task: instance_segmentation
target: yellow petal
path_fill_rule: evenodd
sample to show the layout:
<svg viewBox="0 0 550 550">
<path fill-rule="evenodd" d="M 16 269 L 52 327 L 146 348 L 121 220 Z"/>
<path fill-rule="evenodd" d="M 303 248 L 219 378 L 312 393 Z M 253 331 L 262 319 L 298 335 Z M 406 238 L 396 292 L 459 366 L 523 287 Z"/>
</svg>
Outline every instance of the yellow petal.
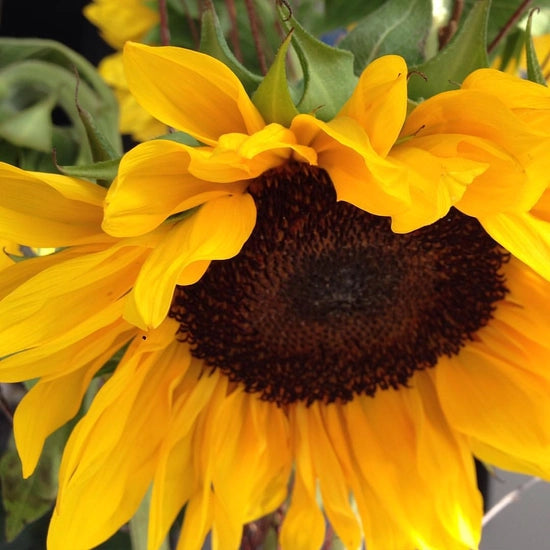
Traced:
<svg viewBox="0 0 550 550">
<path fill-rule="evenodd" d="M 140 104 L 157 119 L 179 130 L 185 131 L 203 143 L 214 144 L 222 134 L 237 132 L 251 134 L 261 129 L 264 125 L 262 118 L 238 79 L 225 64 L 203 53 L 174 47 L 152 47 L 129 42 L 124 47 L 124 63 L 129 88 Z"/>
<path fill-rule="evenodd" d="M 375 151 L 382 156 L 386 156 L 398 137 L 405 120 L 407 108 L 407 67 L 404 59 L 396 55 L 388 55 L 379 58 L 370 63 L 362 73 L 356 88 L 351 97 L 337 116 L 346 116 L 355 119 L 365 130 Z"/>
<path fill-rule="evenodd" d="M 458 151 L 465 158 L 488 165 L 487 170 L 478 176 L 467 188 L 462 198 L 455 206 L 470 216 L 480 218 L 497 213 L 508 212 L 526 212 L 533 208 L 540 200 L 548 185 L 546 176 L 550 170 L 550 160 L 544 149 L 550 145 L 545 139 L 530 137 L 517 146 L 512 143 L 508 152 L 486 140 L 464 136 L 464 140 L 459 144 Z"/>
<path fill-rule="evenodd" d="M 194 443 L 196 419 L 208 405 L 219 378 L 216 372 L 209 376 L 200 376 L 203 367 L 201 361 L 191 359 L 191 365 L 178 390 L 180 394 L 175 400 L 174 411 L 167 435 L 162 445 L 160 461 L 155 473 L 150 509 L 148 535 L 148 547 L 157 548 L 162 542 L 180 510 L 189 499 L 199 483 L 193 462 L 195 448 Z"/>
<path fill-rule="evenodd" d="M 342 407 L 344 422 L 353 427 L 350 442 L 362 479 L 367 480 L 378 500 L 404 532 L 408 534 L 410 546 L 426 549 L 437 548 L 465 548 L 478 545 L 481 514 L 481 501 L 476 489 L 473 463 L 464 439 L 457 439 L 444 418 L 426 373 L 418 373 L 410 382 L 410 389 L 388 390 L 377 393 L 375 398 L 359 397 Z M 373 546 L 382 546 L 385 541 L 372 541 Z M 437 457 L 433 452 L 434 447 L 438 449 Z"/>
<path fill-rule="evenodd" d="M 348 435 L 349 429 L 342 417 L 340 406 L 330 406 L 323 410 L 323 415 L 327 431 L 349 482 L 362 524 L 362 528 L 366 544 L 374 547 L 382 540 L 385 550 L 401 550 L 410 546 L 409 534 L 395 521 L 392 511 L 387 512 L 382 504 L 373 492 L 369 484 L 369 477 L 364 477 L 361 469 L 357 466 Z"/>
<path fill-rule="evenodd" d="M 83 397 L 93 376 L 106 362 L 132 336 L 127 332 L 123 332 L 127 325 L 120 322 L 88 338 L 89 342 L 79 341 L 64 358 L 57 355 L 57 362 L 62 361 L 61 365 L 71 365 L 71 370 L 60 375 L 56 374 L 44 377 L 33 386 L 17 407 L 14 417 L 14 435 L 22 465 L 24 478 L 31 475 L 36 466 L 46 438 L 52 433 L 75 416 L 80 408 Z M 92 353 L 82 353 L 82 348 L 92 347 Z"/>
<path fill-rule="evenodd" d="M 446 136 L 445 141 L 434 135 L 424 138 L 412 139 L 395 147 L 390 154 L 392 159 L 402 164 L 409 186 L 412 198 L 411 207 L 392 216 L 392 231 L 405 233 L 433 223 L 446 215 L 450 208 L 460 200 L 471 182 L 487 169 L 487 164 L 459 157 L 456 149 L 461 141 L 461 136 Z"/>
<path fill-rule="evenodd" d="M 18 243 L 34 247 L 61 247 L 100 240 L 108 240 L 109 236 L 103 235 L 100 226 L 102 212 L 101 208 L 105 190 L 99 186 L 85 181 L 59 175 L 28 172 L 0 162 L 0 234 L 4 237 Z"/>
<path fill-rule="evenodd" d="M 547 366 L 550 359 L 550 350 L 527 340 L 501 322 L 493 319 L 488 326 L 476 333 L 480 340 L 467 345 L 457 357 L 441 359 L 435 370 L 437 389 L 445 414 L 455 429 L 504 455 L 509 455 L 511 461 L 531 463 L 538 462 L 540 470 L 546 471 L 546 477 L 550 476 L 550 427 L 547 420 L 550 414 L 548 395 L 550 391 L 550 378 L 547 372 Z M 493 461 L 498 453 L 493 453 Z"/>
<path fill-rule="evenodd" d="M 410 203 L 410 196 L 405 174 L 401 166 L 377 154 L 370 143 L 369 137 L 354 119 L 344 117 L 340 117 L 328 123 L 320 121 L 309 115 L 298 115 L 293 121 L 291 128 L 300 142 L 312 147 L 318 154 L 318 165 L 328 172 L 336 190 L 338 200 L 343 200 L 373 214 L 384 216 L 390 216 L 407 208 Z"/>
<path fill-rule="evenodd" d="M 208 261 L 227 259 L 237 255 L 255 227 L 256 211 L 252 197 L 246 193 L 212 200 L 205 204 L 193 215 L 174 225 L 161 244 L 151 253 L 140 272 L 129 300 L 135 304 L 127 306 L 125 318 L 140 327 L 157 327 L 162 321 L 168 312 L 176 284 L 183 285 L 192 284 L 200 278 L 206 269 Z M 201 266 L 197 273 L 196 264 Z M 136 312 L 140 317 L 135 317 Z"/>
<path fill-rule="evenodd" d="M 195 491 L 186 506 L 183 524 L 177 550 L 199 550 L 203 547 L 204 538 L 212 526 L 214 511 L 214 498 L 212 484 L 212 474 L 220 455 L 219 441 L 223 439 L 224 434 L 218 427 L 227 425 L 227 418 L 223 417 L 222 413 L 227 392 L 228 379 L 224 376 L 218 376 L 213 372 L 213 376 L 217 377 L 217 383 L 205 413 L 199 416 L 195 430 L 195 440 L 194 465 L 197 478 Z"/>
<path fill-rule="evenodd" d="M 158 23 L 159 17 L 158 12 L 150 7 L 142 0 L 119 0 L 115 3 L 108 0 L 94 0 L 94 2 L 87 4 L 83 9 L 85 16 L 100 29 L 102 38 L 114 48 L 121 48 L 127 40 L 139 40 Z"/>
<path fill-rule="evenodd" d="M 541 345 L 548 345 L 548 335 L 550 331 L 550 283 L 537 274 L 525 264 L 512 257 L 505 267 L 506 286 L 509 291 L 504 300 L 500 302 L 494 314 L 494 318 L 501 320 L 507 325 L 512 327 L 518 332 L 527 336 Z"/>
<path fill-rule="evenodd" d="M 550 92 L 548 87 L 499 71 L 491 69 L 480 69 L 470 74 L 463 83 L 461 88 L 482 91 L 495 96 L 512 110 L 514 114 L 529 125 L 534 130 L 546 135 L 550 132 Z"/>
<path fill-rule="evenodd" d="M 517 472 L 542 478 L 542 479 L 550 480 L 549 466 L 546 460 L 541 462 L 539 457 L 533 457 L 529 459 L 512 454 L 507 451 L 496 448 L 474 437 L 470 437 L 470 446 L 472 451 L 479 460 L 491 465 L 498 465 L 499 468 L 513 472 Z"/>
<path fill-rule="evenodd" d="M 128 88 L 124 71 L 122 53 L 118 52 L 104 57 L 98 66 L 98 70 L 103 79 L 113 88 L 118 100 L 120 110 L 119 127 L 120 132 L 124 134 L 131 134 L 134 139 L 139 142 L 149 140 L 161 135 L 168 133 L 168 129 L 166 125 L 156 120 L 146 111 L 142 108 L 131 94 Z"/>
<path fill-rule="evenodd" d="M 458 151 L 468 159 L 488 164 L 489 168 L 469 185 L 457 207 L 467 214 L 478 218 L 504 212 L 525 212 L 533 207 L 547 187 L 547 175 L 550 170 L 550 158 L 547 154 L 550 134 L 543 136 L 519 117 L 499 98 L 489 93 L 471 89 L 465 89 L 436 95 L 418 106 L 409 116 L 402 132 L 403 136 L 418 136 L 449 134 L 462 134 L 465 138 Z"/>
<path fill-rule="evenodd" d="M 230 182 L 254 178 L 259 176 L 266 171 L 284 163 L 292 157 L 299 161 L 304 161 L 312 164 L 316 164 L 316 154 L 314 150 L 308 147 L 298 144 L 294 133 L 278 124 L 270 124 L 251 136 L 244 134 L 232 133 L 221 136 L 217 145 L 213 148 L 208 147 L 198 148 L 187 148 L 191 159 L 189 166 L 189 172 L 199 178 L 214 182 Z"/>
<path fill-rule="evenodd" d="M 348 548 L 359 548 L 362 540 L 362 534 L 355 514 L 350 505 L 350 488 L 343 469 L 334 450 L 334 443 L 330 438 L 323 423 L 322 413 L 326 407 L 330 407 L 334 405 L 324 405 L 320 407 L 315 403 L 307 408 L 298 407 L 297 414 L 303 416 L 296 428 L 304 430 L 300 435 L 300 441 L 308 440 L 309 448 L 314 449 L 309 458 L 312 462 L 315 473 L 318 479 L 322 497 L 323 507 L 329 521 L 344 544 Z M 301 453 L 299 449 L 296 453 L 299 457 Z"/>
<path fill-rule="evenodd" d="M 230 184 L 214 183 L 196 178 L 188 172 L 190 157 L 189 148 L 175 142 L 164 140 L 156 140 L 139 145 L 126 154 L 121 161 L 118 175 L 107 193 L 103 229 L 108 233 L 117 237 L 143 234 L 154 229 L 171 215 L 194 207 L 215 198 L 244 190 L 244 184 L 239 182 Z"/>
<path fill-rule="evenodd" d="M 480 218 L 480 222 L 489 235 L 510 252 L 529 266 L 544 278 L 550 281 L 550 222 L 541 220 L 528 213 L 504 213 Z"/>
<path fill-rule="evenodd" d="M 89 250 L 88 254 L 77 255 L 72 248 L 60 253 L 52 259 L 57 262 L 24 281 L 0 301 L 0 357 L 16 353 L 75 331 L 83 336 L 98 329 L 98 324 L 104 326 L 113 322 L 110 306 L 117 307 L 116 302 L 129 290 L 143 259 L 143 251 L 136 247 L 113 247 L 105 250 Z M 38 258 L 14 265 L 6 270 L 25 275 L 29 273 L 26 263 L 35 262 L 41 267 L 44 263 Z"/>
<path fill-rule="evenodd" d="M 244 524 L 261 517 L 272 511 L 283 503 L 287 493 L 287 487 L 292 461 L 290 450 L 288 424 L 285 413 L 271 403 L 258 400 L 256 395 L 237 390 L 224 401 L 218 424 L 219 435 L 211 452 L 219 457 L 214 462 L 212 484 L 216 498 L 215 503 L 213 531 L 213 546 L 220 548 L 235 549 L 239 548 Z"/>
<path fill-rule="evenodd" d="M 548 136 L 543 136 L 514 114 L 498 96 L 476 90 L 466 89 L 438 94 L 418 105 L 407 118 L 401 134 L 402 137 L 431 135 L 462 134 L 467 142 L 466 136 L 481 138 L 487 141 L 489 146 L 496 146 L 512 160 L 522 166 L 527 166 L 531 163 L 549 162 L 544 156 L 544 151 L 548 149 Z"/>
<path fill-rule="evenodd" d="M 22 350 L 15 349 L 12 354 L 0 360 L 0 379 L 4 382 L 15 382 L 32 379 L 44 376 L 57 376 L 71 372 L 94 358 L 94 352 L 100 346 L 100 342 L 113 337 L 111 333 L 113 324 L 120 322 L 122 315 L 123 303 L 115 303 L 82 321 L 39 344 Z M 123 322 L 127 329 L 135 329 L 128 324 Z"/>
<path fill-rule="evenodd" d="M 206 488 L 190 500 L 185 509 L 184 520 L 180 536 L 176 550 L 201 550 L 206 536 L 212 523 L 213 511 L 213 496 L 210 488 Z"/>
<path fill-rule="evenodd" d="M 280 534 L 280 542 L 282 550 L 318 550 L 323 542 L 325 534 L 325 521 L 316 499 L 316 482 L 311 455 L 317 449 L 312 449 L 307 437 L 303 439 L 303 434 L 308 432 L 305 425 L 304 404 L 298 403 L 291 409 L 294 440 L 294 450 L 296 457 L 296 469 L 292 491 L 291 501 Z"/>
<path fill-rule="evenodd" d="M 59 492 L 49 531 L 48 548 L 55 550 L 70 548 L 91 548 L 101 543 L 131 518 L 140 503 L 152 480 L 158 458 L 158 451 L 170 422 L 173 391 L 183 374 L 179 360 L 188 357 L 188 349 L 175 340 L 176 323 L 169 322 L 155 332 L 150 332 L 145 340 L 138 338 L 112 376 L 99 391 L 87 413 L 74 430 L 65 448 L 59 475 Z"/>
</svg>

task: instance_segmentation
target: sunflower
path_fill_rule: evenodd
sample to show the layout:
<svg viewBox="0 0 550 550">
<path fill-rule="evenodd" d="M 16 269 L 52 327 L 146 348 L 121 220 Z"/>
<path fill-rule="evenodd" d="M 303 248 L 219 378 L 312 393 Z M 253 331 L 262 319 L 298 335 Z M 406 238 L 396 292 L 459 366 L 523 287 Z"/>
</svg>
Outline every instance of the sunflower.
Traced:
<svg viewBox="0 0 550 550">
<path fill-rule="evenodd" d="M 116 49 L 121 49 L 127 40 L 141 41 L 146 35 L 159 21 L 159 14 L 153 7 L 157 2 L 150 2 L 146 0 L 94 0 L 84 8 L 83 12 L 87 19 L 99 28 L 103 39 L 111 46 Z"/>
<path fill-rule="evenodd" d="M 143 41 L 159 22 L 158 8 L 149 2 L 142 0 L 95 0 L 83 8 L 84 14 L 90 22 L 97 26 L 103 39 L 111 46 L 117 50 L 121 50 L 126 40 Z M 144 141 L 166 133 L 167 129 L 165 125 L 155 119 L 139 105 L 128 89 L 124 73 L 121 53 L 117 52 L 105 57 L 99 65 L 98 70 L 103 79 L 112 87 L 117 97 L 120 108 L 120 116 L 119 127 L 121 134 L 129 134 L 137 141 Z"/>
<path fill-rule="evenodd" d="M 482 505 L 476 486 L 473 456 L 505 468 L 550 478 L 550 386 L 549 361 L 550 197 L 547 190 L 550 94 L 545 88 L 488 69 L 472 73 L 459 90 L 436 95 L 407 115 L 407 67 L 399 56 L 380 57 L 365 69 L 352 95 L 334 118 L 325 122 L 310 114 L 298 114 L 288 126 L 265 122 L 233 73 L 221 62 L 195 51 L 128 44 L 124 50 L 128 83 L 137 100 L 158 119 L 195 137 L 196 147 L 162 139 L 143 143 L 126 154 L 110 190 L 80 180 L 0 166 L 3 237 L 19 243 L 60 249 L 49 256 L 30 259 L 7 268 L 0 280 L 1 378 L 6 381 L 40 378 L 15 412 L 15 433 L 25 475 L 32 473 L 45 438 L 76 413 L 90 380 L 116 351 L 124 355 L 67 442 L 60 470 L 58 498 L 49 533 L 48 548 L 86 550 L 100 544 L 130 518 L 151 488 L 148 549 L 158 548 L 180 511 L 185 508 L 178 550 L 199 549 L 210 532 L 214 549 L 238 549 L 245 524 L 284 507 L 280 541 L 285 550 L 317 550 L 323 542 L 327 519 L 350 550 L 365 541 L 369 549 L 463 550 L 479 546 Z"/>
</svg>

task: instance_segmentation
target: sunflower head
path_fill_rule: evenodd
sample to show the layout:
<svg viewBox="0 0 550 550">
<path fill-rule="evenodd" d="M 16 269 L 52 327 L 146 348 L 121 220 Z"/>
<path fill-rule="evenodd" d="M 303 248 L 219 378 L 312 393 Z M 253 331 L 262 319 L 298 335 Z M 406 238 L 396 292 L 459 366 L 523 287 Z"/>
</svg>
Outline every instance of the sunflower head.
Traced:
<svg viewBox="0 0 550 550">
<path fill-rule="evenodd" d="M 273 513 L 286 516 L 279 533 L 283 550 L 315 550 L 323 544 L 328 520 L 347 548 L 448 550 L 477 548 L 480 536 L 482 504 L 475 482 L 474 456 L 497 465 L 549 478 L 550 411 L 549 338 L 550 195 L 548 191 L 550 91 L 546 88 L 487 68 L 471 72 L 457 89 L 437 93 L 411 109 L 407 98 L 409 69 L 403 56 L 377 56 L 355 75 L 352 57 L 316 42 L 293 21 L 294 29 L 254 93 L 226 62 L 193 50 L 125 43 L 123 59 L 129 91 L 144 110 L 175 130 L 175 135 L 142 143 L 122 156 L 116 177 L 108 189 L 85 180 L 0 166 L 2 238 L 31 247 L 54 247 L 55 253 L 4 267 L 0 281 L 0 373 L 4 380 L 39 379 L 16 412 L 15 431 L 26 476 L 33 471 L 46 437 L 78 412 L 90 381 L 114 355 L 116 365 L 67 441 L 59 475 L 60 489 L 47 543 L 51 550 L 96 547 L 131 518 L 146 495 L 150 493 L 148 547 L 157 549 L 184 508 L 179 549 L 200 549 L 209 532 L 214 548 L 237 550 L 246 524 Z M 299 94 L 287 82 L 285 62 L 290 41 L 295 39 L 304 72 Z M 37 411 L 50 395 L 65 397 L 37 416 Z"/>
</svg>

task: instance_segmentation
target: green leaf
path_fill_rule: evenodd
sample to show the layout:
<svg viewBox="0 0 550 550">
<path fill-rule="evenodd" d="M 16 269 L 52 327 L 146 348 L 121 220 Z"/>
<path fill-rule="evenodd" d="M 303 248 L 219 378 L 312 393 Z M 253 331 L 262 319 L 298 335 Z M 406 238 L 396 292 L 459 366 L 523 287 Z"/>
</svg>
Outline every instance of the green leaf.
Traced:
<svg viewBox="0 0 550 550">
<path fill-rule="evenodd" d="M 528 80 L 547 86 L 547 84 L 537 57 L 532 38 L 532 33 L 531 29 L 533 16 L 536 10 L 532 10 L 529 14 L 526 31 L 526 50 L 527 76 Z"/>
<path fill-rule="evenodd" d="M 290 32 L 287 37 L 283 42 L 275 58 L 274 62 L 258 88 L 252 98 L 253 101 L 267 123 L 276 122 L 284 126 L 290 126 L 291 121 L 298 113 L 290 94 L 286 71 L 286 61 L 288 48 L 292 37 Z"/>
<path fill-rule="evenodd" d="M 261 77 L 251 72 L 238 61 L 228 46 L 217 16 L 212 5 L 205 10 L 202 18 L 200 48 L 201 51 L 210 55 L 221 61 L 231 69 L 239 79 L 249 94 L 257 88 L 261 81 Z"/>
<path fill-rule="evenodd" d="M 69 424 L 49 436 L 45 444 L 40 461 L 33 475 L 26 479 L 22 478 L 19 458 L 13 442 L 0 461 L 0 474 L 3 502 L 6 514 L 6 536 L 8 541 L 13 540 L 22 530 L 25 526 L 40 517 L 50 509 L 55 501 L 57 489 L 57 476 L 62 452 L 72 426 Z"/>
<path fill-rule="evenodd" d="M 3 69 L 0 81 L 0 103 L 8 92 L 12 97 L 20 97 L 23 90 L 40 93 L 33 100 L 52 94 L 64 100 L 60 106 L 67 114 L 73 123 L 78 117 L 74 109 L 75 70 L 79 73 L 81 91 L 79 98 L 83 107 L 90 112 L 99 128 L 118 153 L 122 153 L 122 144 L 118 128 L 118 102 L 112 91 L 99 74 L 94 66 L 81 56 L 63 45 L 54 41 L 39 39 L 0 38 L 0 69 Z M 16 71 L 21 86 L 16 86 L 12 75 L 8 80 L 4 70 L 8 68 Z M 80 154 L 79 161 L 91 161 L 84 152 Z M 65 103 L 70 97 L 73 105 L 73 111 Z M 85 149 L 83 140 L 77 139 L 80 148 Z M 34 68 L 38 68 L 38 73 L 34 73 Z"/>
<path fill-rule="evenodd" d="M 418 75 L 412 74 L 409 79 L 408 88 L 409 97 L 414 100 L 419 100 L 427 98 L 444 91 L 457 88 L 468 74 L 479 68 L 488 67 L 486 48 L 486 36 L 487 22 L 490 4 L 490 0 L 479 0 L 474 6 L 457 32 L 445 48 L 438 53 L 435 57 L 420 65 L 410 68 L 411 72 L 416 71 L 426 76 L 426 81 Z"/>
<path fill-rule="evenodd" d="M 422 62 L 425 58 L 425 46 L 432 23 L 432 6 L 430 0 L 389 0 L 358 23 L 356 27 L 340 42 L 339 47 L 350 50 L 355 56 L 355 70 L 358 74 L 374 59 L 387 54 L 398 54 L 405 58 L 408 64 L 416 64 Z"/>
<path fill-rule="evenodd" d="M 0 120 L 0 136 L 10 142 L 17 146 L 26 147 L 47 153 L 51 151 L 53 143 L 53 134 L 51 122 L 51 113 L 55 105 L 55 98 L 51 95 L 34 104 L 7 117 Z"/>
<path fill-rule="evenodd" d="M 334 28 L 341 26 L 347 26 L 356 22 L 370 13 L 374 11 L 387 1 L 385 0 L 370 0 L 366 3 L 365 0 L 347 0 L 343 2 L 340 0 L 325 0 L 325 20 Z"/>
<path fill-rule="evenodd" d="M 68 176 L 112 182 L 112 180 L 116 177 L 121 158 L 117 158 L 115 159 L 107 160 L 85 165 L 65 166 L 57 166 L 60 172 Z"/>
<path fill-rule="evenodd" d="M 353 71 L 353 55 L 348 51 L 328 46 L 312 36 L 290 15 L 280 9 L 282 19 L 289 30 L 293 27 L 292 42 L 299 58 L 303 73 L 303 94 L 297 106 L 298 110 L 303 113 L 315 113 L 318 118 L 326 121 L 332 119 L 351 95 L 357 83 L 357 78 Z"/>
<path fill-rule="evenodd" d="M 37 519 L 27 524 L 14 540 L 0 544 L 0 550 L 36 550 L 46 548 L 46 538 L 53 509 L 49 509 L 48 511 Z"/>
<path fill-rule="evenodd" d="M 174 132 L 170 132 L 161 136 L 155 138 L 153 139 L 160 140 L 167 140 L 172 141 L 193 147 L 199 146 L 201 144 L 197 140 L 188 134 L 184 132 L 180 131 L 176 131 Z"/>
<path fill-rule="evenodd" d="M 117 158 L 119 154 L 112 145 L 101 130 L 90 113 L 82 107 L 77 98 L 77 108 L 80 119 L 84 127 L 92 155 L 92 160 L 96 162 L 111 160 Z"/>
</svg>

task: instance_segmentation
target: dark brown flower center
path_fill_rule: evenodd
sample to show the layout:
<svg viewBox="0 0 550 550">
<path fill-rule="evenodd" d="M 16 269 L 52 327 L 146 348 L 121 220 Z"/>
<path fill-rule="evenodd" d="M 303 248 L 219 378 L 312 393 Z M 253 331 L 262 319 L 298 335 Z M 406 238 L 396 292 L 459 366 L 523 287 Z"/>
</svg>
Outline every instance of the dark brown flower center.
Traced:
<svg viewBox="0 0 550 550">
<path fill-rule="evenodd" d="M 249 187 L 258 208 L 257 226 L 238 256 L 230 260 L 213 262 L 204 277 L 195 285 L 177 288 L 170 315 L 180 322 L 180 337 L 191 344 L 193 354 L 266 400 L 286 404 L 298 401 L 350 401 L 356 393 L 372 395 L 378 390 L 406 385 L 414 371 L 434 366 L 442 355 L 452 356 L 490 320 L 496 303 L 507 294 L 501 268 L 508 257 L 474 219 L 453 210 L 439 222 L 407 234 L 392 233 L 389 219 L 371 215 L 347 203 L 337 202 L 332 183 L 324 170 L 302 164 L 291 164 L 266 172 Z"/>
</svg>

